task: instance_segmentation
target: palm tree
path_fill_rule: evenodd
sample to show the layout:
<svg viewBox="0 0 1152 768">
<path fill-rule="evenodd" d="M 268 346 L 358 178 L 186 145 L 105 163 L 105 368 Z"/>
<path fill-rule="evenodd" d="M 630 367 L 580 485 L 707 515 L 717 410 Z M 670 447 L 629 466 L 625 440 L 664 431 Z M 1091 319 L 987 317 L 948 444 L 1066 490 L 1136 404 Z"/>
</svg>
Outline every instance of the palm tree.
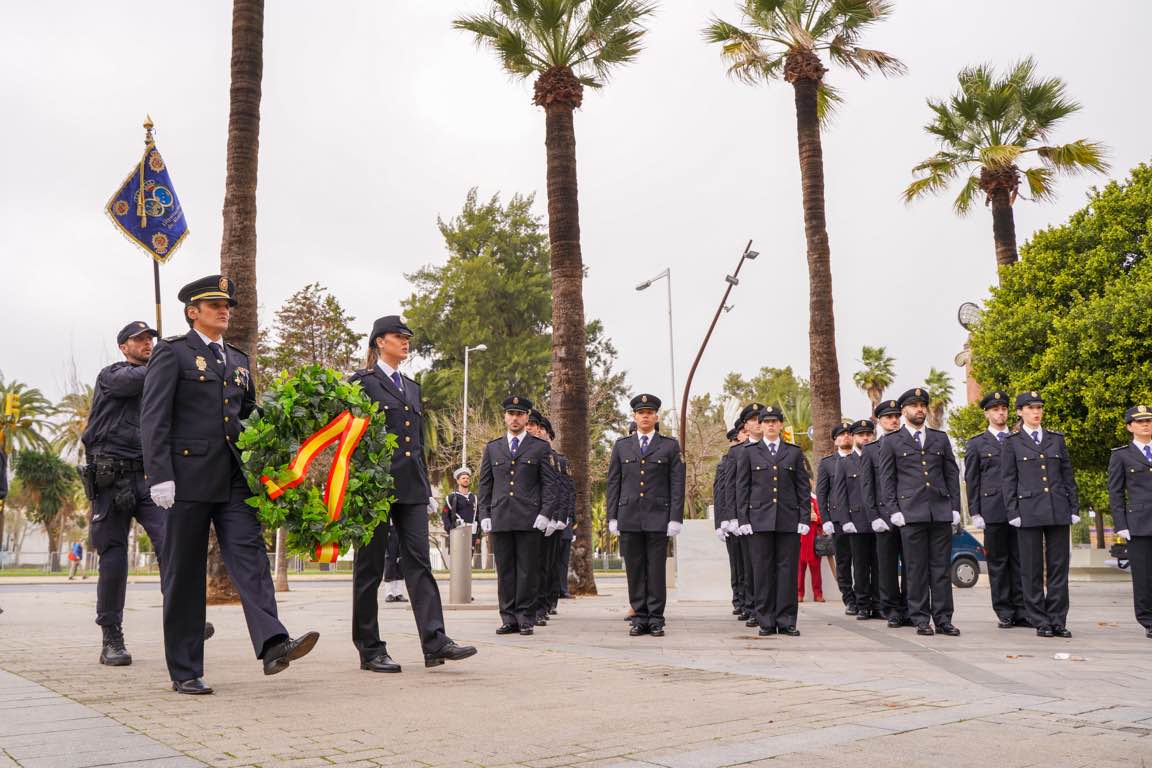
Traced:
<svg viewBox="0 0 1152 768">
<path fill-rule="evenodd" d="M 1105 146 L 1082 138 L 1064 145 L 1049 144 L 1054 127 L 1082 107 L 1066 96 L 1066 84 L 1060 78 L 1037 78 L 1035 61 L 1030 57 L 1015 65 L 1005 76 L 999 78 L 988 64 L 965 68 L 958 74 L 960 89 L 947 101 L 927 100 L 936 118 L 924 128 L 939 140 L 942 149 L 912 169 L 919 176 L 902 194 L 906 202 L 944 190 L 950 182 L 964 174 L 968 175 L 952 207 L 958 215 L 967 215 L 981 191 L 992 212 L 996 259 L 999 266 L 1011 265 L 1018 260 L 1013 208 L 1023 182 L 1027 184 L 1027 196 L 1036 201 L 1053 200 L 1055 175 L 1059 173 L 1075 174 L 1085 171 L 1106 172 Z M 1022 169 L 1021 162 L 1027 154 L 1034 154 L 1040 165 Z"/>
<path fill-rule="evenodd" d="M 894 358 L 887 356 L 885 347 L 875 347 L 863 346 L 860 363 L 865 367 L 853 375 L 853 380 L 857 387 L 866 393 L 874 409 L 882 398 L 885 390 L 891 385 L 895 378 L 894 365 Z"/>
<path fill-rule="evenodd" d="M 79 484 L 75 469 L 51 450 L 22 450 L 15 455 L 14 472 L 28 494 L 29 503 L 25 511 L 29 520 L 44 525 L 48 539 L 50 556 L 50 570 L 57 570 L 61 535 L 77 510 L 77 491 Z"/>
<path fill-rule="evenodd" d="M 951 403 L 951 399 L 954 392 L 954 386 L 950 375 L 946 372 L 932 368 L 923 382 L 931 397 L 927 418 L 928 426 L 935 429 L 943 429 L 944 415 Z"/>
<path fill-rule="evenodd" d="M 57 414 L 64 417 L 53 426 L 54 436 L 52 443 L 54 450 L 65 453 L 78 452 L 82 459 L 81 438 L 88 424 L 94 393 L 92 385 L 84 384 L 78 390 L 65 395 L 55 409 Z"/>
<path fill-rule="evenodd" d="M 576 484 L 577 536 L 571 557 L 579 594 L 595 594 L 589 503 L 588 465 L 589 457 L 587 346 L 582 288 L 584 270 L 581 251 L 573 110 L 581 106 L 585 87 L 601 88 L 614 68 L 636 59 L 645 30 L 641 23 L 653 12 L 655 4 L 641 0 L 494 0 L 488 13 L 457 18 L 453 27 L 473 34 L 478 44 L 493 49 L 507 72 L 518 78 L 535 77 L 533 103 L 545 110 L 548 215 L 552 284 L 552 353 L 550 411 L 556 418 L 559 450 L 568 456 Z"/>
<path fill-rule="evenodd" d="M 46 436 L 51 429 L 50 417 L 54 414 L 53 406 L 38 388 L 30 388 L 18 381 L 5 382 L 0 374 L 0 451 L 7 456 L 15 449 L 44 450 L 50 446 Z M 4 540 L 3 500 L 0 500 L 0 543 Z M 5 406 L 9 395 L 13 395 L 16 408 L 15 413 L 8 413 Z"/>
<path fill-rule="evenodd" d="M 859 46 L 862 33 L 891 14 L 891 3 L 880 0 L 743 0 L 739 5 L 746 27 L 741 27 L 715 18 L 704 32 L 705 40 L 722 45 L 722 55 L 729 64 L 729 74 L 749 84 L 767 83 L 781 78 L 793 86 L 796 117 L 810 294 L 810 369 L 816 456 L 832 451 L 830 430 L 841 418 L 839 371 L 836 349 L 830 252 L 825 215 L 824 180 L 821 135 L 822 124 L 841 97 L 824 80 L 826 70 L 820 56 L 825 53 L 829 60 L 865 76 L 875 71 L 888 76 L 904 72 L 904 65 L 890 54 Z"/>
</svg>

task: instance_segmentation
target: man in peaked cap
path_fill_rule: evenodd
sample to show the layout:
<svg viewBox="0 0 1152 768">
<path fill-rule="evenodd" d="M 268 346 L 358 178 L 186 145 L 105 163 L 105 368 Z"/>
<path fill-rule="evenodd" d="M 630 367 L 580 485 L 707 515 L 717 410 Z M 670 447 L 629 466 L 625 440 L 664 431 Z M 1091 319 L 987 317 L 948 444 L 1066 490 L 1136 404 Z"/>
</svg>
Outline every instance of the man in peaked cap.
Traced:
<svg viewBox="0 0 1152 768">
<path fill-rule="evenodd" d="M 753 615 L 754 607 L 754 576 L 748 538 L 741 530 L 738 515 L 736 495 L 736 475 L 737 459 L 740 451 L 749 446 L 758 444 L 762 440 L 763 430 L 758 416 L 765 407 L 762 403 L 754 402 L 743 407 L 736 422 L 743 435 L 743 442 L 728 451 L 732 465 L 727 475 L 724 488 L 725 513 L 731 517 L 728 521 L 728 532 L 736 538 L 736 546 L 742 563 L 741 572 L 742 611 L 736 616 L 750 628 L 759 626 L 759 620 Z"/>
<path fill-rule="evenodd" d="M 236 442 L 245 419 L 255 410 L 255 389 L 247 354 L 223 340 L 236 299 L 233 281 L 214 274 L 186 285 L 179 294 L 190 329 L 185 336 L 172 337 L 157 346 L 149 361 L 143 385 L 140 417 L 144 470 L 152 502 L 168 512 L 161 558 L 165 563 L 162 579 L 165 656 L 174 691 L 185 694 L 210 694 L 213 690 L 202 680 L 205 627 L 206 570 L 209 527 L 214 527 L 228 572 L 239 593 L 254 650 L 267 675 L 276 674 L 312 650 L 319 636 L 311 631 L 293 640 L 279 619 L 262 527 L 245 500 L 251 495 Z"/>
<path fill-rule="evenodd" d="M 890 523 L 900 529 L 906 576 L 909 616 L 920 635 L 934 635 L 930 621 L 935 624 L 935 633 L 953 637 L 961 633 L 952 623 L 953 605 L 950 572 L 952 527 L 960 522 L 960 499 L 959 472 L 948 437 L 944 432 L 926 427 L 925 423 L 930 396 L 925 388 L 913 388 L 898 399 L 905 427 L 885 437 L 878 450 L 880 492 L 890 513 Z"/>
<path fill-rule="evenodd" d="M 678 535 L 682 528 L 685 497 L 685 468 L 681 459 L 679 443 L 676 439 L 660 435 L 656 429 L 661 400 L 652 394 L 640 394 L 630 400 L 638 430 L 635 435 L 620 438 L 613 446 L 606 479 L 606 512 L 610 534 L 620 538 L 620 551 L 625 563 L 630 603 L 634 613 L 630 635 L 663 636 L 665 631 L 666 579 L 668 540 Z"/>
<path fill-rule="evenodd" d="M 835 452 L 822 458 L 817 466 L 817 476 L 816 491 L 817 503 L 823 522 L 822 526 L 824 534 L 832 536 L 835 555 L 835 574 L 846 615 L 857 615 L 858 608 L 852 582 L 852 553 L 849 537 L 843 530 L 843 524 L 848 521 L 845 510 L 839 509 L 832 493 L 836 475 L 843 459 L 852 453 L 853 440 L 848 424 L 839 423 L 830 430 Z"/>
<path fill-rule="evenodd" d="M 1079 499 L 1073 468 L 1063 434 L 1043 428 L 1044 401 L 1037 391 L 1018 393 L 1015 402 L 1017 413 L 1022 422 L 1021 430 L 1005 438 L 1001 455 L 1003 483 L 1002 490 L 1008 523 L 1017 528 L 1020 560 L 1021 586 L 1027 619 L 1041 637 L 1072 637 L 1066 625 L 1069 606 L 1068 583 L 1070 552 L 1070 525 L 1079 522 Z"/>
<path fill-rule="evenodd" d="M 726 487 L 729 476 L 735 467 L 731 454 L 731 449 L 746 441 L 742 426 L 735 426 L 725 434 L 729 444 L 729 451 L 722 455 L 716 467 L 713 485 L 713 512 L 716 535 L 726 546 L 730 568 L 730 583 L 732 594 L 733 615 L 739 615 L 744 612 L 744 601 L 742 587 L 743 580 L 742 571 L 743 562 L 735 534 L 730 531 L 728 521 L 735 513 L 726 509 L 727 498 Z"/>
<path fill-rule="evenodd" d="M 875 430 L 872 420 L 862 419 L 852 423 L 847 430 L 854 441 L 851 451 L 840 459 L 831 491 L 832 503 L 841 519 L 841 535 L 847 539 L 850 547 L 852 568 L 851 576 L 858 621 L 881 617 L 879 599 L 876 534 L 872 529 L 864 492 L 865 467 L 862 452 L 872 441 Z"/>
<path fill-rule="evenodd" d="M 1142 404 L 1128 409 L 1125 415 L 1126 427 L 1133 441 L 1112 450 L 1108 471 L 1109 505 L 1118 537 L 1128 541 L 1128 555 L 1132 577 L 1134 607 L 1137 620 L 1145 630 L 1147 638 L 1152 639 L 1152 408 Z"/>
<path fill-rule="evenodd" d="M 887 621 L 889 629 L 909 626 L 907 598 L 900 532 L 891 522 L 891 516 L 879 491 L 878 472 L 879 444 L 886 436 L 899 430 L 901 409 L 895 399 L 879 401 L 872 410 L 876 428 L 876 439 L 861 447 L 861 490 L 871 529 L 876 535 L 877 583 L 879 591 L 879 612 Z"/>
<path fill-rule="evenodd" d="M 987 428 L 967 441 L 965 456 L 965 478 L 973 527 L 984 530 L 984 541 L 993 609 L 998 618 L 998 628 L 1005 629 L 1020 626 L 1028 626 L 1021 589 L 1019 547 L 1016 527 L 1009 525 L 1002 490 L 1003 481 L 1001 457 L 1004 442 L 1010 434 L 1007 424 L 1009 403 L 1007 393 L 995 391 L 982 398 L 980 405 L 987 419 Z"/>
<path fill-rule="evenodd" d="M 550 615 L 555 612 L 550 597 L 553 585 L 556 560 L 559 554 L 560 537 L 556 533 L 563 527 L 567 527 L 567 496 L 563 478 L 567 472 L 567 460 L 552 448 L 551 443 L 553 435 L 549 422 L 537 409 L 531 409 L 526 430 L 529 434 L 547 443 L 551 452 L 552 461 L 557 471 L 557 492 L 554 498 L 555 509 L 549 510 L 549 522 L 544 532 L 544 538 L 541 543 L 535 612 L 536 626 L 546 626 Z"/>
</svg>

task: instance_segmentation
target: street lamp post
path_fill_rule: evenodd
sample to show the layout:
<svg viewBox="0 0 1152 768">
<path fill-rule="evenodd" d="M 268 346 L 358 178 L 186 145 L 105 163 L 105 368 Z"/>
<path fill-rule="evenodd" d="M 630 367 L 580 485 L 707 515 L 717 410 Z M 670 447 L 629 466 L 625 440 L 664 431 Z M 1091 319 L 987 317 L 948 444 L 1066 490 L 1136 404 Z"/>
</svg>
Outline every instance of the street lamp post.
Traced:
<svg viewBox="0 0 1152 768">
<path fill-rule="evenodd" d="M 652 278 L 637 285 L 635 290 L 640 291 L 645 290 L 661 279 L 666 279 L 669 345 L 669 357 L 671 388 L 670 392 L 673 421 L 679 423 L 675 402 L 676 384 L 675 374 L 673 320 L 672 307 L 671 279 L 670 268 L 666 268 L 660 273 Z"/>
<path fill-rule="evenodd" d="M 464 354 L 464 373 L 463 396 L 463 420 L 461 464 L 462 467 L 467 465 L 466 453 L 468 422 L 468 391 L 469 369 L 469 356 L 472 351 L 485 351 L 487 348 L 485 344 L 480 344 L 473 347 L 465 347 Z"/>
</svg>

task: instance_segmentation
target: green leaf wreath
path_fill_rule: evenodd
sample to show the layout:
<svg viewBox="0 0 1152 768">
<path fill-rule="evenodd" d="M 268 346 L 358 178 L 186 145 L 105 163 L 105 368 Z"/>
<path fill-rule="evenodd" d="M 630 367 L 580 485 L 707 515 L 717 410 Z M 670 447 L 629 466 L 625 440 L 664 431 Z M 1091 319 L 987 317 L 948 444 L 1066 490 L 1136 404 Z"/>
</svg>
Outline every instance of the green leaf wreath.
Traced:
<svg viewBox="0 0 1152 768">
<path fill-rule="evenodd" d="M 387 520 L 395 486 L 390 471 L 392 451 L 397 447 L 397 436 L 386 432 L 385 416 L 357 383 L 346 382 L 339 373 L 319 365 L 310 365 L 291 374 L 281 374 L 264 393 L 258 413 L 248 421 L 237 443 L 250 487 L 258 494 L 246 500 L 256 511 L 261 523 L 271 529 L 287 527 L 286 547 L 290 552 L 312 556 L 318 545 L 338 544 L 342 552 L 369 542 L 377 526 Z M 338 520 L 331 522 L 324 500 L 324 488 L 333 450 L 330 445 L 311 466 L 304 481 L 274 500 L 269 497 L 260 478 L 267 477 L 279 483 L 303 442 L 346 410 L 354 416 L 371 419 L 352 456 L 342 512 Z"/>
</svg>

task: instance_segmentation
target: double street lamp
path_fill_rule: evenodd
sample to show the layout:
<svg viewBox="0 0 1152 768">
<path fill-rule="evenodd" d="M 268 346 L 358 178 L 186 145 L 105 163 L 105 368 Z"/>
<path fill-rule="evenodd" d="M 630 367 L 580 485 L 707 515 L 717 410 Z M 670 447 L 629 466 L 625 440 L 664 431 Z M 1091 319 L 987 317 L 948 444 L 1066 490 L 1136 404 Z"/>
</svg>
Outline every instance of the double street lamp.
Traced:
<svg viewBox="0 0 1152 768">
<path fill-rule="evenodd" d="M 469 370 L 469 356 L 472 351 L 487 351 L 486 344 L 480 344 L 473 347 L 465 347 L 464 354 L 464 373 L 463 396 L 463 427 L 462 434 L 461 467 L 467 466 L 466 451 L 468 423 L 468 392 Z"/>
<path fill-rule="evenodd" d="M 675 403 L 676 383 L 675 374 L 672 308 L 671 279 L 670 268 L 667 268 L 652 278 L 637 285 L 635 289 L 639 291 L 645 290 L 661 279 L 666 279 L 667 295 L 668 329 L 669 339 L 669 359 L 671 383 L 670 398 L 669 398 L 674 422 L 679 422 Z"/>
</svg>

